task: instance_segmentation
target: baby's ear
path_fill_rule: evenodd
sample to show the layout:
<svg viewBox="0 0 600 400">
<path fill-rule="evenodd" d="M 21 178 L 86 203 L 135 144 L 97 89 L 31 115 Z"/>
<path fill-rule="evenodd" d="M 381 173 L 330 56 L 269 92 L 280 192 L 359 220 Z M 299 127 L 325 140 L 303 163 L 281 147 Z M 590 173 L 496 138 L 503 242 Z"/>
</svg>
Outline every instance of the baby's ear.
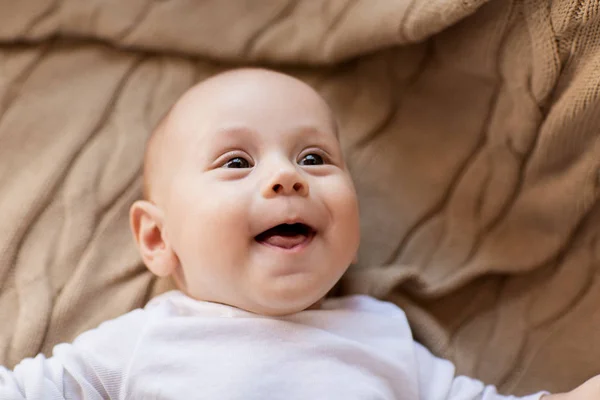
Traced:
<svg viewBox="0 0 600 400">
<path fill-rule="evenodd" d="M 145 201 L 137 201 L 131 206 L 130 213 L 130 225 L 143 262 L 152 273 L 160 277 L 170 276 L 176 269 L 179 262 L 177 257 L 164 234 L 164 216 L 162 210 L 151 202 Z"/>
</svg>

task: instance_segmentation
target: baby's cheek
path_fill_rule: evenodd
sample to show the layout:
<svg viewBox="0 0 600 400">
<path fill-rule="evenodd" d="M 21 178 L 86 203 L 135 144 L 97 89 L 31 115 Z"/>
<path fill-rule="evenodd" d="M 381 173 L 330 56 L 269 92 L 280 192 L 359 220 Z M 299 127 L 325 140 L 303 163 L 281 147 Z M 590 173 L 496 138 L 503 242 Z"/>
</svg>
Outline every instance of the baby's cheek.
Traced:
<svg viewBox="0 0 600 400">
<path fill-rule="evenodd" d="M 335 231 L 335 236 L 339 241 L 339 247 L 349 253 L 354 253 L 358 247 L 360 239 L 360 230 L 358 202 L 353 187 L 349 185 L 345 182 L 341 182 L 337 187 L 332 187 L 334 191 L 331 209 L 334 220 Z M 352 258 L 355 256 L 352 254 Z"/>
<path fill-rule="evenodd" d="M 337 182 L 337 185 L 331 185 L 331 195 L 332 199 L 331 201 L 333 210 L 338 213 L 343 220 L 350 224 L 356 222 L 358 218 L 358 201 L 353 187 L 344 181 Z"/>
<path fill-rule="evenodd" d="M 246 209 L 243 202 L 238 200 L 235 196 L 220 196 L 206 201 L 198 211 L 196 220 L 201 232 L 198 235 L 202 237 L 203 247 L 208 247 L 207 251 L 219 251 L 222 257 L 226 257 L 228 254 L 232 256 L 242 250 L 242 246 L 248 241 L 248 219 Z"/>
</svg>

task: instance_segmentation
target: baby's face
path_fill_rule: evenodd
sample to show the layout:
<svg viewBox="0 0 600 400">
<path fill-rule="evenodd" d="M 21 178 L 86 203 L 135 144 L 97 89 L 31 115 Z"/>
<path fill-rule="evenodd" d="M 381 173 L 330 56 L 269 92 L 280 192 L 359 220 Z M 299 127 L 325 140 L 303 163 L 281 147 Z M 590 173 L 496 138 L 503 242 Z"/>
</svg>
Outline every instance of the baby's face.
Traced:
<svg viewBox="0 0 600 400">
<path fill-rule="evenodd" d="M 329 110 L 321 98 L 308 87 L 288 77 L 266 75 L 255 79 L 240 79 L 235 85 L 210 87 L 196 95 L 190 94 L 174 109 L 168 128 L 174 132 L 166 149 L 173 170 L 165 194 L 163 232 L 179 261 L 181 268 L 178 279 L 183 290 L 196 299 L 228 304 L 257 313 L 277 315 L 300 311 L 320 300 L 336 283 L 355 257 L 359 242 L 358 207 L 354 188 L 345 164 Z"/>
</svg>

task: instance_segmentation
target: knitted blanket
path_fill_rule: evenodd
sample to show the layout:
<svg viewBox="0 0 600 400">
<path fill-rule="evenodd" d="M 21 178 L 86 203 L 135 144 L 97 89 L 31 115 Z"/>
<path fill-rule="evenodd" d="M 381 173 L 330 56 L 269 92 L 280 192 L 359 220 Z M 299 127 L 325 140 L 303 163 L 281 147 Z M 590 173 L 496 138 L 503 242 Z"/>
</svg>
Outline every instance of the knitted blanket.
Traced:
<svg viewBox="0 0 600 400">
<path fill-rule="evenodd" d="M 169 288 L 169 283 L 154 279 L 141 264 L 128 228 L 128 207 L 140 196 L 142 148 L 153 124 L 187 87 L 219 71 L 239 65 L 262 65 L 298 76 L 322 93 L 338 117 L 343 147 L 357 187 L 361 208 L 362 244 L 357 265 L 346 275 L 341 289 L 347 293 L 367 293 L 394 301 L 406 310 L 417 339 L 437 354 L 455 361 L 459 372 L 499 385 L 502 392 L 526 393 L 540 389 L 565 390 L 600 372 L 600 348 L 593 339 L 600 326 L 600 164 L 600 9 L 596 1 L 495 0 L 307 1 L 162 0 L 102 1 L 51 0 L 13 1 L 0 2 L 0 364 L 13 367 L 22 358 L 44 352 L 107 319 L 144 305 L 149 298 Z"/>
</svg>

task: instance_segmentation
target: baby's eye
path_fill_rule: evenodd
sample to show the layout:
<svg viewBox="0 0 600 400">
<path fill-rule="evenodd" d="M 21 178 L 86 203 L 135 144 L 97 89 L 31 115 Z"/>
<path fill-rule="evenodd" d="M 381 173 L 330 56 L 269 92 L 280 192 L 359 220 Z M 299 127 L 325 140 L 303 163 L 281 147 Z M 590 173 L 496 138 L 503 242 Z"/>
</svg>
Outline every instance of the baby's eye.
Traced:
<svg viewBox="0 0 600 400">
<path fill-rule="evenodd" d="M 244 158 L 242 157 L 236 157 L 232 158 L 228 161 L 221 167 L 225 168 L 250 168 L 251 166 L 250 162 Z"/>
<path fill-rule="evenodd" d="M 323 157 L 317 154 L 313 153 L 305 155 L 299 162 L 299 165 L 306 166 L 316 165 L 320 165 L 324 164 L 324 162 Z"/>
</svg>

